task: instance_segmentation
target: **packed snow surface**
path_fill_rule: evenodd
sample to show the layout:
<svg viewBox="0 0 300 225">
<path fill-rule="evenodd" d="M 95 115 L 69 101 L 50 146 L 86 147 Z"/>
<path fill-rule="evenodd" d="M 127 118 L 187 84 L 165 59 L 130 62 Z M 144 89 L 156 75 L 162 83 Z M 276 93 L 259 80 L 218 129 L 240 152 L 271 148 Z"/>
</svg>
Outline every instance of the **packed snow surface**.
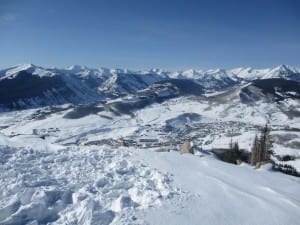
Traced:
<svg viewBox="0 0 300 225">
<path fill-rule="evenodd" d="M 238 166 L 218 161 L 212 157 L 199 158 L 189 154 L 185 155 L 181 155 L 177 152 L 163 153 L 159 154 L 152 152 L 143 150 L 139 152 L 139 157 L 144 161 L 163 172 L 173 174 L 174 184 L 182 190 L 183 194 L 168 201 L 164 207 L 157 209 L 158 208 L 147 210 L 145 217 L 153 224 L 217 224 L 232 225 L 241 224 L 245 225 L 262 224 L 276 224 L 280 225 L 285 224 L 299 224 L 300 202 L 299 188 L 300 182 L 299 178 L 288 176 L 284 176 L 279 173 L 274 173 L 269 170 L 270 165 L 265 165 L 262 169 L 255 170 L 251 167 L 245 164 Z"/>
</svg>

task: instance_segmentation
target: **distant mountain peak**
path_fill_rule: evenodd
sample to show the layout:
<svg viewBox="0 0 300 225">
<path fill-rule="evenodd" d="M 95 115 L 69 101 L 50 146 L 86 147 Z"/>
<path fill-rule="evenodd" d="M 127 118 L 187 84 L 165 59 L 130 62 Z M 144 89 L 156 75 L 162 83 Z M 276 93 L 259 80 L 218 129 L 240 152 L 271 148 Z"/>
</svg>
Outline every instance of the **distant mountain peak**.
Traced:
<svg viewBox="0 0 300 225">
<path fill-rule="evenodd" d="M 28 74 L 37 75 L 41 77 L 46 76 L 51 76 L 55 75 L 55 72 L 50 71 L 52 70 L 45 69 L 41 67 L 37 66 L 33 64 L 19 64 L 19 65 L 0 71 L 0 78 L 3 79 L 7 78 L 11 79 L 18 75 L 21 71 L 22 72 L 26 71 Z"/>
<path fill-rule="evenodd" d="M 31 63 L 27 63 L 23 64 L 20 64 L 16 67 L 22 68 L 23 66 L 24 70 L 26 68 L 37 67 L 37 66 Z"/>
<path fill-rule="evenodd" d="M 87 70 L 88 68 L 84 66 L 81 66 L 76 64 L 68 67 L 67 66 L 67 70 L 74 71 L 74 72 L 78 72 L 83 70 Z"/>
<path fill-rule="evenodd" d="M 293 69 L 287 65 L 283 64 L 282 64 L 278 66 L 273 69 L 275 71 L 282 71 L 280 72 L 289 71 Z"/>
<path fill-rule="evenodd" d="M 192 78 L 197 75 L 199 75 L 199 73 L 194 69 L 189 69 L 185 71 L 184 70 L 182 74 L 186 77 L 191 78 Z"/>
<path fill-rule="evenodd" d="M 12 74 L 13 73 L 21 71 L 24 71 L 38 67 L 33 64 L 29 63 L 30 64 L 20 64 L 14 67 L 10 68 L 9 68 L 8 72 L 9 70 Z"/>
<path fill-rule="evenodd" d="M 6 69 L 1 71 L 0 77 L 3 78 L 13 76 L 13 75 L 18 73 L 22 71 L 26 71 L 33 72 L 34 68 L 36 68 L 36 66 L 32 64 L 19 64 L 19 65 L 12 67 Z"/>
</svg>

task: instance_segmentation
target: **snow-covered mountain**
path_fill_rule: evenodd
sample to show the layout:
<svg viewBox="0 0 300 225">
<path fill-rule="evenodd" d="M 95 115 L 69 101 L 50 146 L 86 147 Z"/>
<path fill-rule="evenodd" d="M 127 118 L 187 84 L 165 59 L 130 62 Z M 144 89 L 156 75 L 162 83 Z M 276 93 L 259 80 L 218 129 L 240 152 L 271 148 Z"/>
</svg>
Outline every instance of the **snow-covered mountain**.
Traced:
<svg viewBox="0 0 300 225">
<path fill-rule="evenodd" d="M 50 105 L 56 105 L 66 103 L 78 104 L 95 103 L 114 98 L 130 94 L 134 94 L 150 87 L 154 84 L 167 83 L 174 87 L 181 87 L 181 91 L 185 89 L 184 94 L 190 88 L 189 94 L 210 93 L 226 90 L 239 85 L 249 83 L 253 80 L 278 78 L 300 82 L 300 74 L 299 69 L 294 68 L 284 65 L 271 69 L 262 69 L 240 68 L 228 70 L 218 69 L 212 70 L 194 70 L 194 69 L 178 72 L 169 72 L 157 69 L 141 71 L 134 71 L 126 69 L 110 69 L 106 68 L 92 69 L 76 65 L 65 69 L 51 68 L 45 68 L 29 64 L 26 64 L 6 69 L 0 71 L 0 105 L 4 108 L 29 108 Z"/>
<path fill-rule="evenodd" d="M 274 68 L 261 69 L 243 68 L 238 68 L 230 70 L 228 71 L 231 73 L 242 80 L 249 81 L 257 79 L 262 79 L 279 78 L 288 79 L 296 81 L 300 81 L 300 69 L 291 67 L 286 65 L 281 65 Z"/>
<path fill-rule="evenodd" d="M 75 104 L 99 102 L 107 98 L 111 98 L 131 93 L 146 88 L 154 83 L 167 79 L 164 75 L 152 71 L 146 72 L 136 72 L 127 70 L 102 68 L 98 69 L 89 69 L 85 67 L 78 66 L 74 66 L 64 69 L 51 68 L 47 69 L 30 64 L 26 64 L 6 69 L 0 71 L 0 84 L 1 90 L 0 105 L 5 108 L 28 108 L 40 106 L 61 104 L 66 103 L 70 103 Z"/>
<path fill-rule="evenodd" d="M 200 84 L 208 90 L 217 90 L 231 86 L 238 83 L 235 77 L 231 76 L 231 73 L 225 70 L 221 69 L 213 69 L 205 71 L 203 70 L 197 70 L 192 69 L 181 72 L 179 72 L 171 73 L 169 77 L 173 78 L 182 79 L 187 79 L 194 80 Z"/>
<path fill-rule="evenodd" d="M 268 79 L 255 80 L 249 85 L 243 88 L 240 93 L 241 100 L 244 102 L 264 100 L 269 102 L 269 103 L 281 101 L 291 98 L 294 99 L 300 99 L 300 83 L 292 80 L 288 80 L 281 78 L 272 78 Z"/>
<path fill-rule="evenodd" d="M 98 94 L 85 84 L 82 81 L 72 74 L 62 73 L 58 70 L 46 69 L 32 65 L 22 65 L 20 66 L 1 71 L 0 86 L 0 105 L 5 108 L 17 109 L 28 108 L 51 105 L 57 105 L 67 103 L 73 103 L 75 104 L 93 102 L 103 99 L 101 95 Z"/>
<path fill-rule="evenodd" d="M 5 69 L 0 71 L 0 79 L 12 79 L 16 77 L 20 72 L 26 72 L 29 74 L 36 75 L 40 77 L 54 76 L 55 74 L 55 73 L 47 69 L 45 69 L 41 67 L 36 66 L 32 64 L 23 64 L 21 65 Z"/>
</svg>

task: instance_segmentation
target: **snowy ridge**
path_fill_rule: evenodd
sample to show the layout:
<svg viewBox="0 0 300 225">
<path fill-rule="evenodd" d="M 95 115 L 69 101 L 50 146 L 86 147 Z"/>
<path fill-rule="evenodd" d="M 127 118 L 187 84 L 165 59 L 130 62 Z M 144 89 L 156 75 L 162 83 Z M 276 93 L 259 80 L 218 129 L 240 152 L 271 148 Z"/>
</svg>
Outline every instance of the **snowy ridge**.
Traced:
<svg viewBox="0 0 300 225">
<path fill-rule="evenodd" d="M 15 77 L 19 72 L 24 71 L 25 71 L 33 75 L 36 75 L 40 77 L 49 76 L 54 76 L 55 74 L 56 73 L 47 69 L 41 68 L 43 67 L 38 67 L 32 64 L 21 64 L 21 65 L 3 70 L 0 71 L 0 80 L 3 79 L 7 78 L 11 79 L 15 78 Z"/>
<path fill-rule="evenodd" d="M 247 68 L 237 68 L 229 70 L 229 71 L 237 77 L 244 80 L 249 81 L 256 79 L 261 79 L 263 78 L 265 74 L 270 73 L 271 69 L 253 69 L 249 67 Z"/>
<path fill-rule="evenodd" d="M 230 70 L 230 72 L 234 74 L 238 77 L 247 80 L 261 79 L 280 78 L 289 79 L 297 81 L 299 81 L 300 74 L 300 70 L 296 68 L 294 68 L 290 66 L 285 65 L 281 65 L 271 69 L 272 68 L 262 69 L 242 68 L 238 68 Z"/>
<path fill-rule="evenodd" d="M 36 66 L 32 64 L 23 64 L 18 66 L 2 70 L 0 70 L 0 74 L 2 78 L 11 76 L 12 79 L 19 71 L 26 71 L 35 75 L 44 76 L 59 73 L 66 74 L 64 73 L 75 74 L 81 78 L 88 77 L 92 77 L 100 79 L 103 81 L 108 79 L 112 76 L 121 76 L 120 80 L 127 77 L 122 75 L 140 75 L 142 79 L 143 75 L 150 75 L 160 77 L 163 79 L 167 78 L 172 79 L 187 79 L 204 80 L 208 78 L 223 81 L 228 79 L 236 80 L 238 78 L 246 80 L 277 78 L 285 78 L 289 79 L 294 74 L 300 74 L 300 70 L 286 65 L 281 65 L 274 68 L 261 69 L 243 68 L 238 68 L 226 70 L 222 69 L 197 70 L 191 69 L 183 71 L 171 72 L 165 71 L 160 69 L 156 69 L 136 71 L 125 69 L 110 69 L 102 67 L 98 69 L 92 69 L 84 66 L 74 65 L 67 68 L 66 69 L 50 68 L 49 69 Z M 147 79 L 149 79 L 149 76 L 143 76 Z M 144 81 L 149 84 L 149 81 Z M 114 79 L 115 82 L 118 79 Z M 107 81 L 111 85 L 111 83 Z"/>
<path fill-rule="evenodd" d="M 151 74 L 163 77 L 164 78 L 189 79 L 202 79 L 208 75 L 216 79 L 220 80 L 229 78 L 234 79 L 237 77 L 241 79 L 249 80 L 258 79 L 281 78 L 288 78 L 292 74 L 300 74 L 300 69 L 286 65 L 281 65 L 274 68 L 258 69 L 254 69 L 249 67 L 245 68 L 242 67 L 225 70 L 223 69 L 214 69 L 202 70 L 190 69 L 183 71 L 170 72 L 160 69 L 141 70 L 117 69 L 110 69 L 102 67 L 98 69 L 90 68 L 85 66 L 75 65 L 68 67 L 65 69 L 53 68 L 49 68 L 49 69 L 36 66 L 32 64 L 22 64 L 17 66 L 2 70 L 0 72 L 1 77 L 4 76 L 10 76 L 15 74 L 21 71 L 27 71 L 40 76 L 52 74 L 56 72 L 66 73 L 67 72 L 75 74 L 82 77 L 87 76 L 95 76 L 101 78 L 107 78 L 112 75 L 117 74 L 124 74 L 131 75 L 129 74 L 144 75 Z"/>
<path fill-rule="evenodd" d="M 238 79 L 246 81 L 249 81 L 257 79 L 281 78 L 292 79 L 291 77 L 296 74 L 299 78 L 300 74 L 300 69 L 285 65 L 281 65 L 274 68 L 256 69 L 248 67 L 249 68 L 242 68 L 244 67 L 230 69 L 226 70 L 222 69 L 218 69 L 200 70 L 191 69 L 181 72 L 177 72 L 169 73 L 169 78 L 190 79 L 199 79 L 197 80 L 205 79 L 209 75 L 213 79 L 222 80 L 227 79 L 231 79 L 235 81 Z"/>
<path fill-rule="evenodd" d="M 147 70 L 143 71 L 136 71 L 125 69 L 109 69 L 105 68 L 93 69 L 77 65 L 64 69 L 53 68 L 47 69 L 30 64 L 26 64 L 0 71 L 0 84 L 1 90 L 0 105 L 3 110 L 29 108 L 50 105 L 57 105 L 66 103 L 77 104 L 82 104 L 97 103 L 109 100 L 130 94 L 137 95 L 141 98 L 151 98 L 151 96 L 164 95 L 164 99 L 174 97 L 180 94 L 187 94 L 200 96 L 204 93 L 208 96 L 217 92 L 221 92 L 230 89 L 234 89 L 241 85 L 248 84 L 253 81 L 258 80 L 266 80 L 278 78 L 300 82 L 300 76 L 299 70 L 288 66 L 282 65 L 273 69 L 269 69 L 257 70 L 249 68 L 240 68 L 229 70 L 218 69 L 204 70 L 195 70 L 193 69 L 181 72 L 173 72 L 173 73 L 158 69 Z M 169 83 L 170 88 L 182 88 L 181 93 L 174 94 L 174 90 L 162 93 L 161 83 Z M 137 93 L 145 93 L 144 97 Z M 282 94 L 283 98 L 290 96 Z M 14 90 L 14 95 L 11 94 L 11 90 Z M 290 93 L 294 91 L 286 91 Z"/>
</svg>

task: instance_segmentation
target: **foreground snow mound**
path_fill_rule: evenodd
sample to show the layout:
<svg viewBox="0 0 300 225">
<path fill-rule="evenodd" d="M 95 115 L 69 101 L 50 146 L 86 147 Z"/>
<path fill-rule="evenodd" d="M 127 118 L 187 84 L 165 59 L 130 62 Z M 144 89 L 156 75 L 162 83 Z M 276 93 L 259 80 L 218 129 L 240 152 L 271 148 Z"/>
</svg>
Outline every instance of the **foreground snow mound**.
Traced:
<svg viewBox="0 0 300 225">
<path fill-rule="evenodd" d="M 145 222 L 133 215 L 134 211 L 160 205 L 162 200 L 170 198 L 177 191 L 171 187 L 171 181 L 168 175 L 163 174 L 155 169 L 151 169 L 137 161 L 131 159 L 132 153 L 130 149 L 123 149 L 113 150 L 107 147 L 69 147 L 58 150 L 48 151 L 40 151 L 23 148 L 16 149 L 2 146 L 0 150 L 0 224 L 113 224 L 117 223 L 128 224 L 140 224 Z"/>
</svg>

